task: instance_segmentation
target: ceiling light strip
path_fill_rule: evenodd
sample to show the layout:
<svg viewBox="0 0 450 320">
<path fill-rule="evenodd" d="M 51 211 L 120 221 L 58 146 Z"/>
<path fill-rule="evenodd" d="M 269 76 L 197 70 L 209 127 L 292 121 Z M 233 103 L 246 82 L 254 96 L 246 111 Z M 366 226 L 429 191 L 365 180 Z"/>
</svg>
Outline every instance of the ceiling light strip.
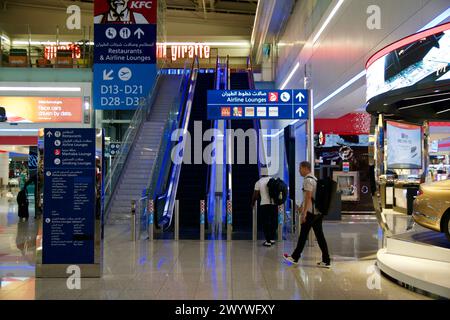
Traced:
<svg viewBox="0 0 450 320">
<path fill-rule="evenodd" d="M 342 5 L 344 1 L 345 0 L 339 0 L 338 2 L 329 15 L 313 39 L 313 44 L 317 41 L 325 29 L 331 21 L 332 19 L 336 14 L 339 9 Z"/>
<path fill-rule="evenodd" d="M 447 110 L 443 110 L 436 113 L 436 114 L 440 114 L 445 113 L 450 111 L 450 109 L 445 109 Z"/>
<path fill-rule="evenodd" d="M 413 108 L 419 106 L 425 105 L 432 104 L 440 102 L 442 102 L 450 100 L 450 98 L 448 98 L 444 99 L 438 100 L 427 102 L 422 103 L 409 106 L 401 107 L 397 109 L 399 110 L 403 110 Z"/>
<path fill-rule="evenodd" d="M 285 81 L 280 88 L 282 90 L 284 90 L 286 86 L 289 82 L 293 76 L 300 66 L 300 64 L 298 61 L 296 65 L 292 70 L 291 73 L 290 73 Z"/>
<path fill-rule="evenodd" d="M 442 93 L 427 95 L 413 97 L 402 99 L 405 100 L 414 100 L 423 98 L 439 96 L 444 95 L 450 95 L 450 92 L 445 92 L 447 93 Z"/>
</svg>

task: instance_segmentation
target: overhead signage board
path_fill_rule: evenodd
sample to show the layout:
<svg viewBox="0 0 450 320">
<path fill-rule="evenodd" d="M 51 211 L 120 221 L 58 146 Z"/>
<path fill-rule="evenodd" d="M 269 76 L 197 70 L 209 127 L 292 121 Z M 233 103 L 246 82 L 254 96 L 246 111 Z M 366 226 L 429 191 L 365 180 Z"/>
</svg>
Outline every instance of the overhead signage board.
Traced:
<svg viewBox="0 0 450 320">
<path fill-rule="evenodd" d="M 94 96 L 94 108 L 102 110 L 132 110 L 145 103 L 156 78 L 156 69 L 157 29 L 156 25 L 157 9 L 157 0 L 125 0 L 121 1 L 95 0 L 94 7 L 94 82 L 93 86 Z"/>
<path fill-rule="evenodd" d="M 94 37 L 95 37 L 94 64 L 102 63 L 121 64 L 145 64 L 156 63 L 156 25 L 99 25 L 95 26 Z"/>
<path fill-rule="evenodd" d="M 94 79 L 101 79 L 95 89 L 93 95 L 94 105 L 96 109 L 109 110 L 134 110 L 140 105 L 145 104 L 152 86 L 157 73 L 156 64 L 133 65 L 103 64 L 94 66 Z"/>
<path fill-rule="evenodd" d="M 44 129 L 44 201 L 43 224 L 43 251 L 42 260 L 43 264 L 94 264 L 95 207 L 96 199 L 96 162 L 95 153 L 96 129 Z"/>
<path fill-rule="evenodd" d="M 223 119 L 230 119 L 234 120 L 243 119 L 308 119 L 309 101 L 309 94 L 308 90 L 296 89 L 298 90 L 209 90 L 207 98 L 207 111 L 208 119 L 212 120 Z"/>
</svg>

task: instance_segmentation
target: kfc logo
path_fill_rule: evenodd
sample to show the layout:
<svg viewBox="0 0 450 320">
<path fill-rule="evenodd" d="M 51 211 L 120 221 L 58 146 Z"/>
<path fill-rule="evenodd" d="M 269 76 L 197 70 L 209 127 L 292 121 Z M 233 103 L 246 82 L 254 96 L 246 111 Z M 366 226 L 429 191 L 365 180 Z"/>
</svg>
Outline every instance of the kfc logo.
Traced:
<svg viewBox="0 0 450 320">
<path fill-rule="evenodd" d="M 152 9 L 152 5 L 153 5 L 151 1 L 150 2 L 140 1 L 134 1 L 136 2 L 132 2 L 130 8 L 133 9 Z"/>
<path fill-rule="evenodd" d="M 134 0 L 96 0 L 94 10 L 95 14 L 94 21 L 95 24 L 150 24 L 156 22 L 156 1 L 150 0 L 144 0 L 138 1 Z"/>
<path fill-rule="evenodd" d="M 278 102 L 278 92 L 269 92 L 269 101 L 272 102 Z"/>
</svg>

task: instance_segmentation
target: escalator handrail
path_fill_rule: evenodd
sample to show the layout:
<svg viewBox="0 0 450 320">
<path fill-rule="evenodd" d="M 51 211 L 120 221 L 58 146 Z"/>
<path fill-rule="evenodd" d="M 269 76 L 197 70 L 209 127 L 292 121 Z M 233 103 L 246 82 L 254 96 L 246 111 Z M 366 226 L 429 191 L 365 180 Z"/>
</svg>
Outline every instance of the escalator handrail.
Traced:
<svg viewBox="0 0 450 320">
<path fill-rule="evenodd" d="M 216 198 L 217 162 L 217 157 L 214 162 L 209 166 L 207 173 L 207 184 L 206 195 L 208 220 L 213 221 L 214 208 L 217 206 L 215 196 Z M 219 55 L 216 60 L 216 74 L 214 88 L 216 90 L 220 90 L 226 87 L 225 82 L 227 78 L 225 71 L 227 71 L 226 65 L 223 65 L 222 66 Z M 212 120 L 212 127 L 217 132 L 219 125 L 219 120 Z M 217 135 L 214 141 L 213 149 L 215 150 L 215 158 L 218 154 L 217 147 Z M 225 197 L 222 197 L 222 202 L 224 201 Z M 210 207 L 213 211 L 209 211 Z M 223 77 L 222 74 L 221 70 L 223 70 Z M 221 205 L 223 208 L 223 203 Z"/>
<path fill-rule="evenodd" d="M 163 131 L 159 145 L 161 146 L 156 160 L 151 172 L 151 179 L 146 192 L 149 199 L 155 199 L 156 195 L 159 191 L 161 187 L 161 183 L 165 183 L 167 179 L 165 173 L 170 168 L 161 167 L 165 165 L 169 166 L 172 163 L 166 159 L 170 153 L 173 143 L 170 138 L 171 133 L 178 125 L 181 113 L 185 103 L 187 90 L 189 83 L 189 76 L 192 69 L 192 65 L 189 70 L 186 61 L 176 97 L 174 98 L 171 109 Z"/>
<path fill-rule="evenodd" d="M 180 174 L 182 163 L 174 163 L 171 168 L 170 179 L 169 184 L 167 190 L 166 202 L 164 208 L 160 225 L 162 227 L 169 227 L 172 220 L 172 216 L 176 198 Z M 188 96 L 182 120 L 180 127 L 183 131 L 182 139 L 183 143 L 177 143 L 177 154 L 180 154 L 180 151 L 184 151 L 184 143 L 186 140 L 186 138 L 194 96 L 197 78 L 199 71 L 199 61 L 197 56 L 195 56 L 194 59 L 192 71 L 190 75 L 190 80 L 189 85 Z"/>
<path fill-rule="evenodd" d="M 266 155 L 264 150 L 260 151 L 260 147 L 264 148 L 264 143 L 259 143 L 259 142 L 262 137 L 261 128 L 261 124 L 260 120 L 256 119 L 254 121 L 254 128 L 256 129 L 258 136 L 257 154 L 258 171 L 259 177 L 261 177 L 261 163 L 259 160 L 260 153 L 265 157 Z M 253 89 L 252 90 L 256 89 L 255 86 L 254 78 L 252 61 L 251 56 L 247 56 L 247 72 L 249 85 L 249 89 Z M 264 162 L 265 163 L 267 164 L 266 158 Z"/>
<path fill-rule="evenodd" d="M 226 162 L 226 199 L 230 201 L 232 204 L 232 166 L 231 162 L 233 161 L 228 161 L 228 154 L 225 154 L 226 159 L 225 164 Z M 226 78 L 226 89 L 229 90 L 231 89 L 230 76 L 230 72 L 229 55 L 227 55 L 226 66 L 227 77 Z M 224 141 L 225 150 L 228 150 L 228 136 L 229 135 L 225 134 Z M 227 127 L 231 127 L 231 120 L 226 120 L 225 123 L 224 128 L 224 132 L 226 132 Z M 230 151 L 230 154 L 234 153 Z"/>
<path fill-rule="evenodd" d="M 220 88 L 220 74 L 219 70 L 220 58 L 218 55 L 216 58 L 215 75 L 216 75 L 214 79 L 214 90 L 219 90 Z M 211 177 L 210 174 L 210 170 L 207 170 L 207 181 L 206 192 L 208 195 L 211 186 L 210 181 Z M 214 124 L 212 124 L 212 127 L 215 128 L 217 120 L 216 121 L 212 120 L 210 121 Z"/>
</svg>

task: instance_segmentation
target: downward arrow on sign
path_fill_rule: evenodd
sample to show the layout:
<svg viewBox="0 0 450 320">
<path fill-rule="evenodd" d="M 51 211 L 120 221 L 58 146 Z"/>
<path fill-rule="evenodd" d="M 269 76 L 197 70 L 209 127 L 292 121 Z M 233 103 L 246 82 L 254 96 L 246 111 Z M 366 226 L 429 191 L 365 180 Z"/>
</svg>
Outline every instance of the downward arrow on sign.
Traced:
<svg viewBox="0 0 450 320">
<path fill-rule="evenodd" d="M 113 80 L 113 77 L 110 76 L 113 74 L 113 70 L 110 70 L 108 73 L 107 70 L 103 70 L 103 80 L 107 81 L 112 80 Z"/>
</svg>

